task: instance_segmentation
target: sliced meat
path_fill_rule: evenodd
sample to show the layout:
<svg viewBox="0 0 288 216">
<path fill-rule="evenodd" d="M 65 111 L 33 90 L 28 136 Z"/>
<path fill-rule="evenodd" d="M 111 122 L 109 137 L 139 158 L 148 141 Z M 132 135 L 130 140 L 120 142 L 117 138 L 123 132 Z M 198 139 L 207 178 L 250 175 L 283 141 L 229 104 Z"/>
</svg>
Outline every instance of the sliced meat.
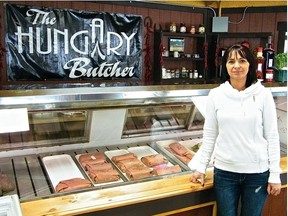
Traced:
<svg viewBox="0 0 288 216">
<path fill-rule="evenodd" d="M 87 164 L 85 168 L 86 168 L 87 171 L 91 171 L 95 170 L 93 171 L 109 170 L 113 169 L 113 167 L 111 163 L 101 163 L 97 164 Z"/>
<path fill-rule="evenodd" d="M 180 160 L 187 165 L 188 165 L 188 163 L 192 160 L 185 156 L 182 156 L 175 154 L 175 158 L 176 157 Z"/>
<path fill-rule="evenodd" d="M 0 191 L 1 189 L 3 193 L 7 193 L 11 191 L 14 191 L 16 187 L 15 186 L 14 182 L 6 175 L 4 174 L 0 174 Z"/>
<path fill-rule="evenodd" d="M 179 155 L 182 156 L 186 156 L 184 155 L 189 154 L 189 150 L 179 143 L 176 142 L 169 145 L 169 147 L 175 152 Z"/>
<path fill-rule="evenodd" d="M 165 147 L 165 149 L 169 152 L 174 155 L 177 153 L 175 152 L 169 147 Z"/>
<path fill-rule="evenodd" d="M 92 186 L 91 182 L 85 179 L 77 178 L 71 178 L 73 179 L 69 179 L 61 181 L 57 184 L 55 188 L 56 192 L 70 191 L 78 189 L 87 188 L 93 187 Z"/>
<path fill-rule="evenodd" d="M 83 154 L 79 156 L 79 160 L 80 162 L 88 160 L 98 160 L 103 159 L 101 160 L 106 160 L 104 153 L 100 152 L 93 152 L 91 153 Z"/>
<path fill-rule="evenodd" d="M 118 181 L 120 178 L 119 174 L 116 170 L 112 169 L 113 170 L 92 170 L 88 172 L 88 174 L 92 180 L 96 183 L 105 183 L 109 182 Z"/>
<path fill-rule="evenodd" d="M 100 160 L 89 160 L 85 161 L 81 164 L 84 168 L 87 172 L 87 167 L 90 166 L 94 166 L 102 164 L 109 163 L 107 161 L 103 161 L 102 159 Z"/>
<path fill-rule="evenodd" d="M 94 153 L 89 153 L 80 155 L 78 161 L 79 159 L 79 161 L 84 168 L 85 168 L 87 164 L 95 164 L 102 163 L 106 162 L 106 159 L 104 153 L 100 152 L 92 152 Z"/>
<path fill-rule="evenodd" d="M 144 167 L 144 165 L 138 158 L 134 158 L 132 159 L 125 159 L 118 162 L 117 165 L 120 169 L 122 172 L 126 172 L 126 170 L 134 167 L 136 168 L 137 166 L 137 168 Z"/>
<path fill-rule="evenodd" d="M 114 156 L 110 159 L 115 163 L 117 163 L 122 160 L 129 159 L 137 158 L 137 156 L 133 153 L 127 153 L 125 154 Z"/>
<path fill-rule="evenodd" d="M 194 155 L 194 154 L 190 152 L 189 153 L 185 155 L 190 161 L 193 157 Z"/>
<path fill-rule="evenodd" d="M 156 175 L 163 175 L 168 174 L 181 172 L 181 169 L 179 165 L 173 165 L 175 166 L 170 166 L 169 168 L 169 166 L 157 168 L 154 168 L 153 173 Z"/>
<path fill-rule="evenodd" d="M 167 158 L 165 157 L 161 154 L 155 154 L 153 155 L 145 156 L 141 158 L 141 160 L 146 166 L 151 167 L 156 166 L 162 164 L 167 164 L 168 162 Z"/>
<path fill-rule="evenodd" d="M 140 179 L 144 178 L 149 177 L 152 175 L 152 170 L 148 167 L 144 167 L 140 168 L 133 168 L 126 170 L 126 174 L 129 179 L 133 180 Z"/>
<path fill-rule="evenodd" d="M 163 168 L 168 167 L 168 164 L 162 164 L 152 167 L 155 169 L 159 168 Z"/>
<path fill-rule="evenodd" d="M 165 148 L 165 149 L 175 156 L 177 158 L 187 165 L 188 165 L 188 164 L 191 160 L 193 158 L 194 154 L 188 151 L 186 154 L 187 155 L 180 155 L 173 150 L 172 148 L 168 147 Z"/>
</svg>

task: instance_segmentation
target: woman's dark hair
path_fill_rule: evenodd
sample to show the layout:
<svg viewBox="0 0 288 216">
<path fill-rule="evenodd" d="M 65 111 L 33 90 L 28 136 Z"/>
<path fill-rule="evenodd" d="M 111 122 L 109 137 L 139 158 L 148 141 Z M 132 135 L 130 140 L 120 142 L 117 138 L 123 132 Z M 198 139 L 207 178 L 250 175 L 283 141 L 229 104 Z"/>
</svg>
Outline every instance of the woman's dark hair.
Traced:
<svg viewBox="0 0 288 216">
<path fill-rule="evenodd" d="M 250 65 L 249 66 L 249 70 L 247 74 L 246 84 L 246 88 L 248 87 L 257 81 L 257 76 L 256 72 L 255 59 L 252 53 L 249 48 L 240 44 L 237 44 L 233 45 L 226 50 L 223 57 L 222 58 L 222 80 L 223 82 L 231 80 L 226 67 L 226 63 L 232 52 L 238 53 L 242 58 L 246 58 Z"/>
</svg>

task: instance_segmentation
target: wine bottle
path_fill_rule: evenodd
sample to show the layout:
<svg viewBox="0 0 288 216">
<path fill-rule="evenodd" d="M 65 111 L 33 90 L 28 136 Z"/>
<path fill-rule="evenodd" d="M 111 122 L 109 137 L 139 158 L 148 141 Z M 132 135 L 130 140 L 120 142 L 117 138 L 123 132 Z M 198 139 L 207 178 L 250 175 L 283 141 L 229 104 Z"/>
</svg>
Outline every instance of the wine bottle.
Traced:
<svg viewBox="0 0 288 216">
<path fill-rule="evenodd" d="M 272 69 L 272 68 L 274 65 L 274 58 L 275 52 L 273 48 L 272 47 L 272 36 L 268 36 L 268 44 L 267 42 L 266 47 L 263 52 L 263 57 L 265 58 L 264 71 L 264 80 L 266 77 L 266 70 L 268 69 Z"/>
<path fill-rule="evenodd" d="M 263 71 L 265 62 L 265 58 L 263 56 L 263 49 L 262 47 L 258 47 L 257 49 L 257 53 L 255 61 L 256 65 L 256 69 L 257 79 L 261 81 L 264 81 L 264 75 Z"/>
</svg>

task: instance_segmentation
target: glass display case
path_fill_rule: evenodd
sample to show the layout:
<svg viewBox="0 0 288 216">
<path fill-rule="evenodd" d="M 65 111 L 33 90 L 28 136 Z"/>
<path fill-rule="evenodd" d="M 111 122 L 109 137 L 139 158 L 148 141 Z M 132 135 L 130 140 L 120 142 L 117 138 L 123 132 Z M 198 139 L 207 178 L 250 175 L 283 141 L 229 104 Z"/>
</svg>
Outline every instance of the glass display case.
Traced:
<svg viewBox="0 0 288 216">
<path fill-rule="evenodd" d="M 28 119 L 29 129 L 25 131 L 9 132 L 0 132 L 0 156 L 1 172 L 10 177 L 17 187 L 9 195 L 18 194 L 20 201 L 33 200 L 37 198 L 59 196 L 53 189 L 50 179 L 42 159 L 47 156 L 60 155 L 70 155 L 82 174 L 87 177 L 77 162 L 77 155 L 92 152 L 104 152 L 118 150 L 126 150 L 130 148 L 147 146 L 158 152 L 162 153 L 155 144 L 159 141 L 167 140 L 186 141 L 201 138 L 205 113 L 205 99 L 213 85 L 185 86 L 170 86 L 124 87 L 101 88 L 54 89 L 38 90 L 6 90 L 0 92 L 0 111 L 11 111 L 24 108 Z M 271 87 L 277 108 L 282 155 L 287 155 L 287 87 Z M 125 180 L 107 185 L 96 186 L 85 190 L 91 190 L 129 184 L 141 181 L 151 181 L 164 177 L 160 176 L 133 181 Z M 180 175 L 192 171 L 181 165 L 181 172 L 172 175 Z M 177 165 L 177 161 L 172 157 L 165 155 L 173 165 Z M 10 116 L 16 126 L 18 121 Z"/>
</svg>

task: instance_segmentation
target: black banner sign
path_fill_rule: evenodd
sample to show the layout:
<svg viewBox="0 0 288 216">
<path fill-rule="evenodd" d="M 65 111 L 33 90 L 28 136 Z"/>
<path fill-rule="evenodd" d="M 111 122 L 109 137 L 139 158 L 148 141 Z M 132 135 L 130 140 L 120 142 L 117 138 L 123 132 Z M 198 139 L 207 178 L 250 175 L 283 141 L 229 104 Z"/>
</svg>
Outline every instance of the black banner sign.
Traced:
<svg viewBox="0 0 288 216">
<path fill-rule="evenodd" d="M 141 79 L 142 75 L 142 17 L 138 15 L 98 12 L 78 11 L 66 9 L 37 8 L 29 6 L 22 6 L 5 4 L 5 30 L 6 34 L 5 39 L 7 50 L 7 71 L 9 80 L 18 81 L 68 80 L 79 80 L 96 79 L 106 80 Z"/>
</svg>

